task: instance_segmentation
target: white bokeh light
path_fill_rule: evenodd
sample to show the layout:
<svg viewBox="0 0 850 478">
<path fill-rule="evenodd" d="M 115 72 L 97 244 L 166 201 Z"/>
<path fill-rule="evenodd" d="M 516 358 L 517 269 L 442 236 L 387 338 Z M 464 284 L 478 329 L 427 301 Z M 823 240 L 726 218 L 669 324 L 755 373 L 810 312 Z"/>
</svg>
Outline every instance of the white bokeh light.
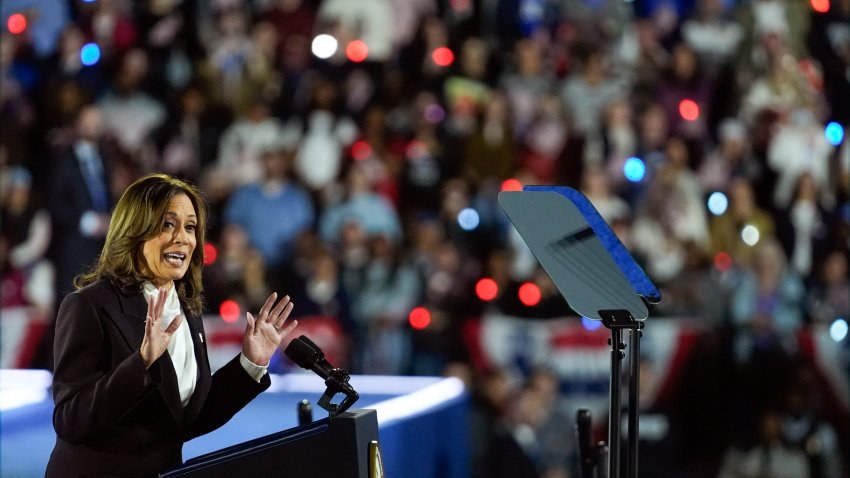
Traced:
<svg viewBox="0 0 850 478">
<path fill-rule="evenodd" d="M 338 42 L 333 36 L 326 34 L 320 34 L 313 39 L 311 47 L 312 53 L 317 57 L 321 59 L 328 59 L 336 53 L 338 46 Z"/>
<path fill-rule="evenodd" d="M 847 337 L 848 333 L 848 323 L 842 318 L 837 318 L 831 325 L 829 331 L 830 336 L 834 341 L 839 342 L 843 341 Z"/>
<path fill-rule="evenodd" d="M 746 245 L 752 246 L 756 245 L 760 239 L 760 235 L 759 231 L 756 227 L 751 224 L 748 224 L 742 229 L 741 234 L 741 238 Z"/>
<path fill-rule="evenodd" d="M 714 215 L 719 216 L 725 213 L 727 209 L 728 205 L 728 200 L 725 194 L 721 192 L 713 192 L 709 197 L 707 203 L 708 208 L 710 212 Z"/>
</svg>

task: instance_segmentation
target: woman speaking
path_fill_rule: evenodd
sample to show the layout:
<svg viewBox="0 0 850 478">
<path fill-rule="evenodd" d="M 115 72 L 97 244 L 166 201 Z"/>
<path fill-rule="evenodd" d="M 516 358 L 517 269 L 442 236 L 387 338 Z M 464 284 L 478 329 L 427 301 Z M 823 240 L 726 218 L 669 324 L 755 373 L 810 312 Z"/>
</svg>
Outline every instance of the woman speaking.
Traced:
<svg viewBox="0 0 850 478">
<path fill-rule="evenodd" d="M 220 427 L 271 383 L 265 368 L 283 338 L 295 328 L 297 321 L 286 321 L 293 307 L 288 296 L 278 301 L 275 292 L 266 301 L 255 319 L 249 312 L 240 354 L 212 375 L 208 361 L 202 319 L 202 275 L 206 210 L 197 188 L 171 176 L 156 174 L 141 178 L 129 186 L 114 209 L 103 250 L 94 269 L 76 279 L 78 290 L 64 298 L 56 320 L 53 424 L 58 437 L 46 471 L 47 477 L 92 476 L 156 476 L 159 472 L 182 463 L 182 445 L 186 441 Z"/>
</svg>

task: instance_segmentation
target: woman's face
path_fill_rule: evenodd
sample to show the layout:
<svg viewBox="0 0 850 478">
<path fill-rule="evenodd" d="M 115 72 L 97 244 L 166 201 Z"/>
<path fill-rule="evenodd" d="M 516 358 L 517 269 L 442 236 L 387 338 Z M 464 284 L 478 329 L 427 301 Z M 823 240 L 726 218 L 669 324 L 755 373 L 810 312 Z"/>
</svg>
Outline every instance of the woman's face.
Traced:
<svg viewBox="0 0 850 478">
<path fill-rule="evenodd" d="M 190 261 L 197 242 L 196 236 L 197 218 L 193 204 L 187 195 L 182 193 L 176 195 L 169 201 L 159 234 L 143 243 L 143 254 L 145 262 L 145 272 L 151 276 L 152 283 L 158 287 L 170 285 L 172 281 L 181 279 L 189 268 Z"/>
</svg>

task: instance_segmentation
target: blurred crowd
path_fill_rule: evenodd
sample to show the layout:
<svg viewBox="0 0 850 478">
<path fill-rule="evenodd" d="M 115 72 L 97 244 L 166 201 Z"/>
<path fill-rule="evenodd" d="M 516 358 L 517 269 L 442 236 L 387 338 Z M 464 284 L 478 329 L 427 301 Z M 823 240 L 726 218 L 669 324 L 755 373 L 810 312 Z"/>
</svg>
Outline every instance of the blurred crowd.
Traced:
<svg viewBox="0 0 850 478">
<path fill-rule="evenodd" d="M 365 374 L 455 374 L 467 378 L 475 392 L 476 476 L 576 476 L 575 455 L 565 451 L 573 425 L 557 417 L 558 384 L 542 370 L 519 379 L 473 366 L 466 324 L 492 311 L 535 321 L 575 315 L 500 211 L 497 192 L 530 184 L 567 185 L 583 191 L 659 287 L 664 298 L 651 315 L 698 318 L 707 330 L 690 370 L 723 385 L 719 392 L 695 376 L 676 410 L 646 410 L 676 416 L 701 414 L 706 423 L 670 428 L 675 457 L 644 462 L 650 476 L 846 477 L 847 433 L 823 411 L 817 368 L 801 358 L 800 332 L 850 316 L 848 249 L 850 232 L 850 147 L 842 134 L 850 124 L 850 0 L 728 0 L 157 0 L 5 0 L 0 41 L 0 166 L 2 170 L 2 308 L 26 306 L 48 324 L 77 274 L 97 258 L 114 201 L 136 177 L 156 170 L 198 183 L 210 206 L 205 294 L 212 315 L 234 301 L 241 310 L 257 310 L 271 289 L 292 295 L 297 316 L 330 318 L 341 332 L 340 364 Z M 714 416 L 726 417 L 705 445 L 694 434 Z M 50 329 L 31 366 L 50 368 Z M 529 303 L 516 294 L 525 282 L 536 285 L 540 298 Z M 493 293 L 475 289 L 482 277 L 492 279 Z M 731 405 L 706 404 L 711 396 Z"/>
</svg>

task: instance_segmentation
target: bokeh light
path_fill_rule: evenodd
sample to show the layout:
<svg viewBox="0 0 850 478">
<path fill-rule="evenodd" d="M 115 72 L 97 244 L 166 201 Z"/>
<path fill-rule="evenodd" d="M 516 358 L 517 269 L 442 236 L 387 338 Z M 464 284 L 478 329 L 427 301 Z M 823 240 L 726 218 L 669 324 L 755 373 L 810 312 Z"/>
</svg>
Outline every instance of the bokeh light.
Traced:
<svg viewBox="0 0 850 478">
<path fill-rule="evenodd" d="M 725 272 L 731 269 L 733 265 L 733 261 L 731 255 L 726 252 L 722 251 L 717 253 L 714 257 L 713 263 L 715 268 L 722 272 Z"/>
<path fill-rule="evenodd" d="M 843 341 L 847 337 L 848 333 L 848 325 L 847 321 L 843 318 L 838 318 L 830 325 L 829 332 L 830 336 L 834 341 L 839 342 Z"/>
<path fill-rule="evenodd" d="M 27 27 L 27 22 L 26 18 L 23 14 L 19 13 L 13 13 L 7 20 L 7 28 L 10 33 L 16 35 L 23 33 Z"/>
<path fill-rule="evenodd" d="M 217 248 L 211 243 L 204 243 L 204 265 L 207 266 L 214 264 L 217 259 Z"/>
<path fill-rule="evenodd" d="M 715 216 L 719 216 L 725 213 L 728 207 L 728 199 L 724 193 L 720 192 L 713 192 L 709 197 L 707 202 L 707 206 L 710 212 Z"/>
<path fill-rule="evenodd" d="M 627 179 L 632 182 L 640 182 L 644 178 L 646 171 L 646 167 L 644 163 L 640 158 L 634 157 L 630 157 L 624 162 L 623 171 L 626 178 Z"/>
<path fill-rule="evenodd" d="M 450 48 L 444 47 L 437 47 L 433 52 L 431 56 L 434 63 L 441 67 L 446 67 L 451 65 L 454 61 L 454 54 Z"/>
<path fill-rule="evenodd" d="M 347 58 L 351 61 L 356 63 L 363 62 L 368 56 L 368 46 L 364 41 L 360 40 L 352 40 L 347 46 L 345 51 Z"/>
<path fill-rule="evenodd" d="M 418 330 L 422 330 L 426 328 L 430 325 L 431 319 L 431 315 L 427 308 L 423 307 L 417 307 L 412 309 L 409 315 L 409 322 L 412 328 Z"/>
<path fill-rule="evenodd" d="M 512 179 L 507 179 L 503 181 L 501 187 L 501 191 L 522 191 L 522 184 L 519 180 L 511 178 Z"/>
<path fill-rule="evenodd" d="M 523 304 L 530 307 L 539 304 L 541 297 L 541 293 L 539 287 L 533 283 L 527 282 L 520 286 L 518 293 L 518 297 Z"/>
<path fill-rule="evenodd" d="M 364 160 L 368 158 L 372 155 L 373 151 L 372 147 L 367 141 L 363 140 L 359 140 L 352 144 L 351 149 L 351 154 L 354 159 L 359 161 Z"/>
<path fill-rule="evenodd" d="M 827 13 L 830 9 L 830 0 L 810 0 L 810 4 L 813 10 L 819 13 Z"/>
<path fill-rule="evenodd" d="M 498 294 L 498 285 L 495 280 L 488 278 L 481 278 L 477 283 L 475 287 L 476 293 L 479 299 L 486 301 L 490 301 L 496 298 Z"/>
<path fill-rule="evenodd" d="M 478 213 L 475 209 L 471 208 L 463 208 L 458 214 L 457 221 L 461 228 L 467 231 L 470 231 L 475 229 L 479 226 L 480 222 L 480 218 Z"/>
<path fill-rule="evenodd" d="M 847 333 L 850 328 L 847 324 L 847 321 L 842 317 L 838 317 L 840 318 L 835 319 L 829 327 L 829 335 L 834 341 L 839 342 L 847 338 Z"/>
<path fill-rule="evenodd" d="M 95 65 L 100 59 L 101 53 L 99 46 L 95 43 L 87 43 L 81 48 L 80 55 L 81 60 L 84 65 L 89 66 Z"/>
<path fill-rule="evenodd" d="M 747 224 L 741 231 L 741 238 L 746 245 L 752 246 L 756 245 L 760 239 L 760 232 L 755 226 L 751 224 Z"/>
<path fill-rule="evenodd" d="M 683 99 L 679 104 L 679 112 L 682 118 L 688 121 L 694 121 L 698 119 L 700 115 L 700 109 L 698 104 L 694 101 L 690 99 Z"/>
<path fill-rule="evenodd" d="M 229 299 L 222 302 L 219 310 L 219 314 L 224 321 L 230 323 L 234 323 L 237 321 L 240 314 L 241 313 L 239 304 L 235 301 Z"/>
<path fill-rule="evenodd" d="M 338 48 L 338 42 L 333 36 L 326 34 L 319 34 L 313 40 L 311 46 L 312 53 L 317 57 L 321 59 L 327 59 L 333 56 L 336 52 Z"/>
<path fill-rule="evenodd" d="M 844 133 L 843 127 L 839 124 L 835 122 L 831 122 L 826 125 L 825 131 L 825 136 L 828 142 L 834 146 L 838 146 L 843 141 Z"/>
<path fill-rule="evenodd" d="M 432 124 L 437 124 L 443 121 L 445 117 L 445 111 L 442 106 L 436 103 L 432 103 L 424 109 L 424 116 L 427 121 Z"/>
<path fill-rule="evenodd" d="M 603 325 L 601 320 L 593 320 L 586 317 L 581 318 L 582 325 L 586 330 L 593 331 L 599 329 Z"/>
</svg>

